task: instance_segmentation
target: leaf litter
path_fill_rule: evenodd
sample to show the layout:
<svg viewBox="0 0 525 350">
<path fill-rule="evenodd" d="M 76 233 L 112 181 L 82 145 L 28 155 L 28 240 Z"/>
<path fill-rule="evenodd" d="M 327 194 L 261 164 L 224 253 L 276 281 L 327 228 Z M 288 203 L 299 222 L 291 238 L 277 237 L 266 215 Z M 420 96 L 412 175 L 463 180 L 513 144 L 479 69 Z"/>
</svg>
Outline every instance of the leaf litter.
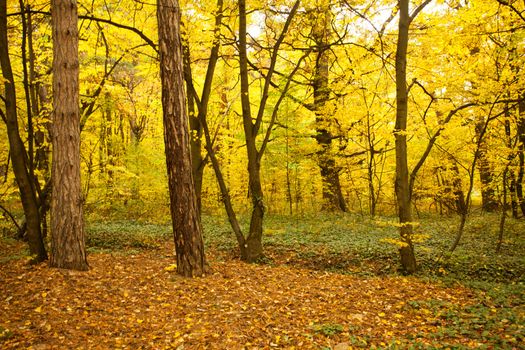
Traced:
<svg viewBox="0 0 525 350">
<path fill-rule="evenodd" d="M 470 289 L 457 285 L 452 288 L 410 277 L 380 277 L 366 278 L 282 265 L 275 266 L 243 263 L 237 260 L 224 260 L 212 253 L 208 253 L 213 272 L 204 278 L 189 279 L 176 276 L 170 247 L 155 251 L 147 251 L 134 255 L 100 253 L 89 256 L 90 271 L 79 272 L 48 268 L 46 264 L 31 266 L 21 259 L 0 264 L 0 348 L 5 349 L 77 349 L 301 349 L 404 348 L 416 343 L 420 348 L 440 348 L 452 344 L 457 348 L 519 348 L 523 337 L 523 305 L 516 305 L 513 310 L 514 318 L 497 320 L 498 327 L 483 328 L 490 317 L 497 318 L 499 313 L 490 311 L 480 317 L 479 323 L 460 321 L 478 316 L 470 311 L 482 302 L 490 310 L 496 310 L 497 306 Z"/>
</svg>

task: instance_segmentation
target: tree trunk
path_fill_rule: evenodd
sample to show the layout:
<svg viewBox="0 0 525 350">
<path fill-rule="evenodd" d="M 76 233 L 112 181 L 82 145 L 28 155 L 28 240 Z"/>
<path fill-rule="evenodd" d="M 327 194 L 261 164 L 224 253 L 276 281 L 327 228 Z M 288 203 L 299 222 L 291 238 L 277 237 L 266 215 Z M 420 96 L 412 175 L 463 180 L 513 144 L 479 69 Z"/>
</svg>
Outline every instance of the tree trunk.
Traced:
<svg viewBox="0 0 525 350">
<path fill-rule="evenodd" d="M 249 232 L 245 242 L 245 250 L 243 260 L 250 262 L 254 262 L 263 256 L 262 240 L 264 211 L 265 211 L 263 199 L 263 195 L 260 174 L 260 164 L 258 160 L 251 160 L 249 159 L 255 156 L 253 152 L 249 152 L 248 170 L 249 172 L 249 186 L 252 202 L 252 212 Z M 255 148 L 255 139 L 250 140 L 251 147 Z"/>
<path fill-rule="evenodd" d="M 182 51 L 180 36 L 180 8 L 177 0 L 157 0 L 157 14 L 159 41 L 160 65 L 162 88 L 163 122 L 164 126 L 164 137 L 170 198 L 170 206 L 177 260 L 177 274 L 188 277 L 195 277 L 204 275 L 208 269 L 205 257 L 201 223 L 198 210 L 193 177 L 190 148 L 190 140 L 186 110 L 186 94 L 184 90 Z"/>
<path fill-rule="evenodd" d="M 260 178 L 260 165 L 258 159 L 258 153 L 256 143 L 257 130 L 252 121 L 249 89 L 247 57 L 246 26 L 246 0 L 239 0 L 239 50 L 242 110 L 243 123 L 248 159 L 249 187 L 249 191 L 252 201 L 252 212 L 249 232 L 245 242 L 244 253 L 241 257 L 244 261 L 252 262 L 263 256 L 262 245 L 262 237 L 264 210 L 263 193 Z"/>
<path fill-rule="evenodd" d="M 40 225 L 40 218 L 34 180 L 30 176 L 27 165 L 28 157 L 22 140 L 20 136 L 16 104 L 16 95 L 12 70 L 8 51 L 6 1 L 0 2 L 0 62 L 4 80 L 5 92 L 6 121 L 13 171 L 19 188 L 22 204 L 27 225 L 27 233 L 29 248 L 34 262 L 40 262 L 47 259 L 47 255 L 42 237 Z"/>
<path fill-rule="evenodd" d="M 508 164 L 505 170 L 505 180 L 502 184 L 509 187 L 511 202 L 511 210 L 513 218 L 518 218 L 518 203 L 516 193 L 516 176 L 512 170 L 509 177 L 508 169 L 511 165 L 512 161 L 515 156 L 511 153 L 508 157 Z M 505 115 L 504 124 L 507 146 L 511 151 L 513 148 L 513 142 L 511 134 L 510 115 L 509 105 L 506 105 L 504 111 Z M 504 190 L 505 195 L 504 202 L 505 206 L 507 205 L 506 200 L 506 187 Z M 506 207 L 501 210 L 506 211 Z M 510 177 L 510 181 L 506 180 Z M 511 182 L 508 185 L 507 182 Z"/>
<path fill-rule="evenodd" d="M 215 22 L 213 44 L 211 50 L 203 88 L 200 100 L 197 98 L 193 83 L 193 79 L 191 67 L 191 54 L 188 42 L 183 43 L 183 52 L 184 76 L 187 88 L 187 100 L 189 116 L 191 153 L 194 179 L 199 211 L 201 213 L 202 202 L 201 197 L 203 177 L 207 161 L 207 157 L 202 157 L 202 145 L 203 127 L 202 123 L 207 121 L 208 107 L 216 65 L 219 58 L 219 51 L 221 43 L 220 34 L 222 24 L 223 10 L 223 0 L 217 0 L 217 8 L 215 14 Z M 194 111 L 196 103 L 199 111 Z"/>
<path fill-rule="evenodd" d="M 38 74 L 35 67 L 36 57 L 34 50 L 33 39 L 34 32 L 31 9 L 28 4 L 27 9 L 28 47 L 29 61 L 30 94 L 32 113 L 33 117 L 40 121 L 35 125 L 34 134 L 35 151 L 34 160 L 34 167 L 44 178 L 46 185 L 51 182 L 49 164 L 50 156 L 50 149 L 49 145 L 51 141 L 49 137 L 50 123 L 47 121 L 42 123 L 39 119 L 42 117 L 46 118 L 50 118 L 50 111 L 48 106 L 50 102 L 48 96 L 48 88 L 44 83 L 39 81 L 40 74 Z M 41 228 L 43 240 L 47 237 L 47 212 L 49 208 L 49 199 L 48 192 L 40 189 L 39 179 L 35 177 L 35 185 L 39 196 Z"/>
<path fill-rule="evenodd" d="M 196 100 L 193 89 L 190 50 L 188 43 L 184 43 L 182 49 L 183 59 L 184 77 L 186 82 L 187 100 L 190 134 L 190 146 L 192 161 L 192 168 L 195 186 L 195 191 L 197 199 L 197 205 L 200 214 L 202 208 L 201 199 L 203 177 L 205 165 L 204 159 L 202 155 L 202 127 L 195 106 Z"/>
<path fill-rule="evenodd" d="M 52 173 L 51 223 L 52 233 L 52 254 L 49 266 L 54 267 L 81 270 L 87 270 L 88 266 L 85 245 L 85 235 L 83 217 L 83 202 L 81 189 L 80 168 L 80 130 L 79 97 L 78 23 L 77 5 L 76 0 L 52 0 L 53 55 L 53 105 L 54 109 L 53 118 L 52 141 L 53 148 Z"/>
<path fill-rule="evenodd" d="M 331 23 L 330 5 L 325 1 L 315 13 L 312 33 L 316 48 L 315 74 L 313 79 L 314 109 L 316 117 L 316 139 L 320 149 L 317 155 L 317 162 L 320 167 L 323 187 L 323 209 L 331 211 L 346 211 L 346 204 L 342 193 L 339 176 L 339 172 L 333 152 L 332 140 L 335 138 L 331 131 L 332 118 L 330 117 L 330 113 L 326 111 L 326 103 L 329 99 L 330 90 L 329 85 L 329 42 Z"/>
<path fill-rule="evenodd" d="M 523 93 L 518 97 L 520 98 L 518 106 L 519 116 L 517 128 L 518 140 L 518 155 L 519 163 L 518 174 L 516 184 L 516 194 L 518 198 L 518 202 L 523 216 L 525 217 L 525 202 L 523 194 L 523 183 L 525 172 L 525 93 Z"/>
<path fill-rule="evenodd" d="M 396 171 L 395 188 L 400 228 L 400 233 L 401 241 L 405 244 L 399 249 L 402 268 L 406 273 L 414 273 L 417 268 L 412 239 L 413 230 L 411 200 L 409 184 L 409 177 L 406 130 L 408 113 L 408 96 L 406 78 L 407 51 L 408 43 L 410 18 L 408 10 L 409 4 L 409 0 L 399 0 L 399 7 L 400 16 L 399 21 L 399 27 L 395 65 L 396 69 L 396 114 L 395 137 L 396 163 Z"/>
<path fill-rule="evenodd" d="M 486 138 L 483 137 L 479 145 L 479 165 L 478 169 L 481 183 L 482 205 L 482 210 L 486 212 L 495 212 L 498 208 L 498 200 L 497 202 L 495 191 L 492 184 L 493 176 L 487 153 L 488 149 Z M 486 123 L 484 117 L 480 117 L 475 126 L 476 134 L 478 138 L 479 138 Z"/>
<path fill-rule="evenodd" d="M 463 189 L 462 182 L 459 171 L 457 163 L 452 159 L 453 163 L 451 170 L 454 175 L 452 183 L 453 192 L 454 196 L 456 211 L 458 213 L 461 215 L 468 215 L 468 209 Z"/>
<path fill-rule="evenodd" d="M 507 196 L 507 176 L 509 168 L 509 163 L 505 168 L 503 173 L 502 184 L 502 203 L 500 219 L 499 226 L 498 234 L 498 238 L 496 246 L 496 253 L 500 252 L 503 241 L 505 224 L 506 218 Z"/>
</svg>

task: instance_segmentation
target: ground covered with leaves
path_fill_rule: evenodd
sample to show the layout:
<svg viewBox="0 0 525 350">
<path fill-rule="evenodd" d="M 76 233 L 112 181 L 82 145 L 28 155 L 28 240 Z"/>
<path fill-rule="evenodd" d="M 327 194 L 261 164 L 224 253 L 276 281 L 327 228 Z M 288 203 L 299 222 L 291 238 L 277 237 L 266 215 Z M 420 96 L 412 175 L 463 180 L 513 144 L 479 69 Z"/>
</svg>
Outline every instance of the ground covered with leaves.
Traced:
<svg viewBox="0 0 525 350">
<path fill-rule="evenodd" d="M 435 244 L 431 236 L 426 242 L 427 250 L 418 247 L 423 270 L 415 277 L 404 277 L 395 270 L 395 249 L 381 242 L 391 233 L 376 225 L 354 222 L 350 231 L 348 221 L 331 220 L 331 226 L 310 226 L 306 220 L 297 225 L 280 220 L 267 222 L 266 258 L 258 264 L 245 264 L 238 260 L 226 226 L 209 217 L 205 221 L 207 253 L 213 271 L 205 278 L 187 279 L 176 276 L 168 226 L 125 222 L 91 224 L 88 235 L 90 271 L 74 272 L 48 268 L 46 264 L 28 266 L 23 243 L 8 239 L 0 240 L 0 349 L 69 349 L 79 348 L 102 349 L 124 348 L 133 349 L 352 349 L 356 348 L 397 349 L 471 348 L 508 349 L 524 349 L 525 316 L 522 253 L 517 236 L 506 241 L 507 253 L 497 261 L 490 255 L 483 257 L 480 251 L 467 246 L 461 249 L 479 254 L 470 256 L 463 253 L 435 264 L 430 251 Z M 472 239 L 467 231 L 466 240 L 479 246 L 487 242 Z"/>
</svg>

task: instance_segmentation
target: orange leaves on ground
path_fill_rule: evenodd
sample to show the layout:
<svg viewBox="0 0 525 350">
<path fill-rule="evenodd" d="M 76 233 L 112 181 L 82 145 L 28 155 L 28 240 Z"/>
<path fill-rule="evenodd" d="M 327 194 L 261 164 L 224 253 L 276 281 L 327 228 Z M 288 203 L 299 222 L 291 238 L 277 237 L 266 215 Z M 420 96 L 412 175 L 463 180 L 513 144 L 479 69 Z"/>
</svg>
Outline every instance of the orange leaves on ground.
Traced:
<svg viewBox="0 0 525 350">
<path fill-rule="evenodd" d="M 455 304 L 471 304 L 475 302 L 468 290 L 460 288 L 447 289 L 419 282 L 415 279 L 397 277 L 366 279 L 284 266 L 250 265 L 235 261 L 217 261 L 211 258 L 213 273 L 203 278 L 187 279 L 174 275 L 173 258 L 166 251 L 163 257 L 159 251 L 132 256 L 97 254 L 90 256 L 91 270 L 83 273 L 51 269 L 44 265 L 31 267 L 20 261 L 3 264 L 0 274 L 0 346 L 5 350 L 32 346 L 39 349 L 54 348 L 84 348 L 103 349 L 110 348 L 203 349 L 262 349 L 275 348 L 298 349 L 339 348 L 389 344 L 419 333 L 428 334 L 437 330 L 440 321 L 425 307 L 407 307 L 407 303 L 428 299 L 439 300 Z M 469 346 L 469 338 L 454 340 Z"/>
</svg>

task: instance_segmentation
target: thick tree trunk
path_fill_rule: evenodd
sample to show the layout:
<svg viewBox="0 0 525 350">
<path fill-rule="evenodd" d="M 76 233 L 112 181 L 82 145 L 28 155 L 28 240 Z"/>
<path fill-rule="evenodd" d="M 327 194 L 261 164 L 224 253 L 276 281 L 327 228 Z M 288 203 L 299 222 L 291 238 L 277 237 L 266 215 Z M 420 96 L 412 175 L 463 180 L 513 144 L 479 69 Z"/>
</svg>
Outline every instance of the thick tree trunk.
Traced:
<svg viewBox="0 0 525 350">
<path fill-rule="evenodd" d="M 87 270 L 88 266 L 85 245 L 85 235 L 83 217 L 83 202 L 81 189 L 80 168 L 80 130 L 79 97 L 78 24 L 77 4 L 75 0 L 52 0 L 53 55 L 53 103 L 54 107 L 52 137 L 53 152 L 52 171 L 51 225 L 52 231 L 52 251 L 50 266 L 54 267 L 81 270 Z"/>
<path fill-rule="evenodd" d="M 158 0 L 157 16 L 159 39 L 160 67 L 162 86 L 162 95 L 164 135 L 167 169 L 169 184 L 171 214 L 177 258 L 177 274 L 189 277 L 195 277 L 204 275 L 208 269 L 205 257 L 201 226 L 195 191 L 190 150 L 190 140 L 186 110 L 186 94 L 184 90 L 183 69 L 180 35 L 180 8 L 177 0 Z"/>
<path fill-rule="evenodd" d="M 332 118 L 326 110 L 326 103 L 329 99 L 329 44 L 330 30 L 331 26 L 330 21 L 331 16 L 329 2 L 324 2 L 317 11 L 314 20 L 312 34 L 316 47 L 316 55 L 315 74 L 313 80 L 314 104 L 314 109 L 316 117 L 316 139 L 320 149 L 317 155 L 318 166 L 320 167 L 323 187 L 323 209 L 331 211 L 346 211 L 346 204 L 342 193 L 339 176 L 339 172 L 333 152 L 332 140 L 335 138 L 331 131 Z"/>
<path fill-rule="evenodd" d="M 409 0 L 399 0 L 399 7 L 400 17 L 395 66 L 396 68 L 396 113 L 395 136 L 396 164 L 396 171 L 395 188 L 397 203 L 400 228 L 400 236 L 404 246 L 399 249 L 402 268 L 406 273 L 415 273 L 417 266 L 412 242 L 413 226 L 413 222 L 411 203 L 411 195 L 409 185 L 409 178 L 406 130 L 408 113 L 408 105 L 406 75 L 406 61 L 410 20 L 408 10 Z"/>
<path fill-rule="evenodd" d="M 7 28 L 6 1 L 0 2 L 0 61 L 4 82 L 5 91 L 6 123 L 11 155 L 13 171 L 18 185 L 27 225 L 27 234 L 30 252 L 33 257 L 33 262 L 39 262 L 47 259 L 47 255 L 42 237 L 40 226 L 40 218 L 34 180 L 30 176 L 27 165 L 28 157 L 22 140 L 20 136 L 19 129 L 16 105 L 16 95 L 14 81 L 8 49 Z"/>
</svg>

